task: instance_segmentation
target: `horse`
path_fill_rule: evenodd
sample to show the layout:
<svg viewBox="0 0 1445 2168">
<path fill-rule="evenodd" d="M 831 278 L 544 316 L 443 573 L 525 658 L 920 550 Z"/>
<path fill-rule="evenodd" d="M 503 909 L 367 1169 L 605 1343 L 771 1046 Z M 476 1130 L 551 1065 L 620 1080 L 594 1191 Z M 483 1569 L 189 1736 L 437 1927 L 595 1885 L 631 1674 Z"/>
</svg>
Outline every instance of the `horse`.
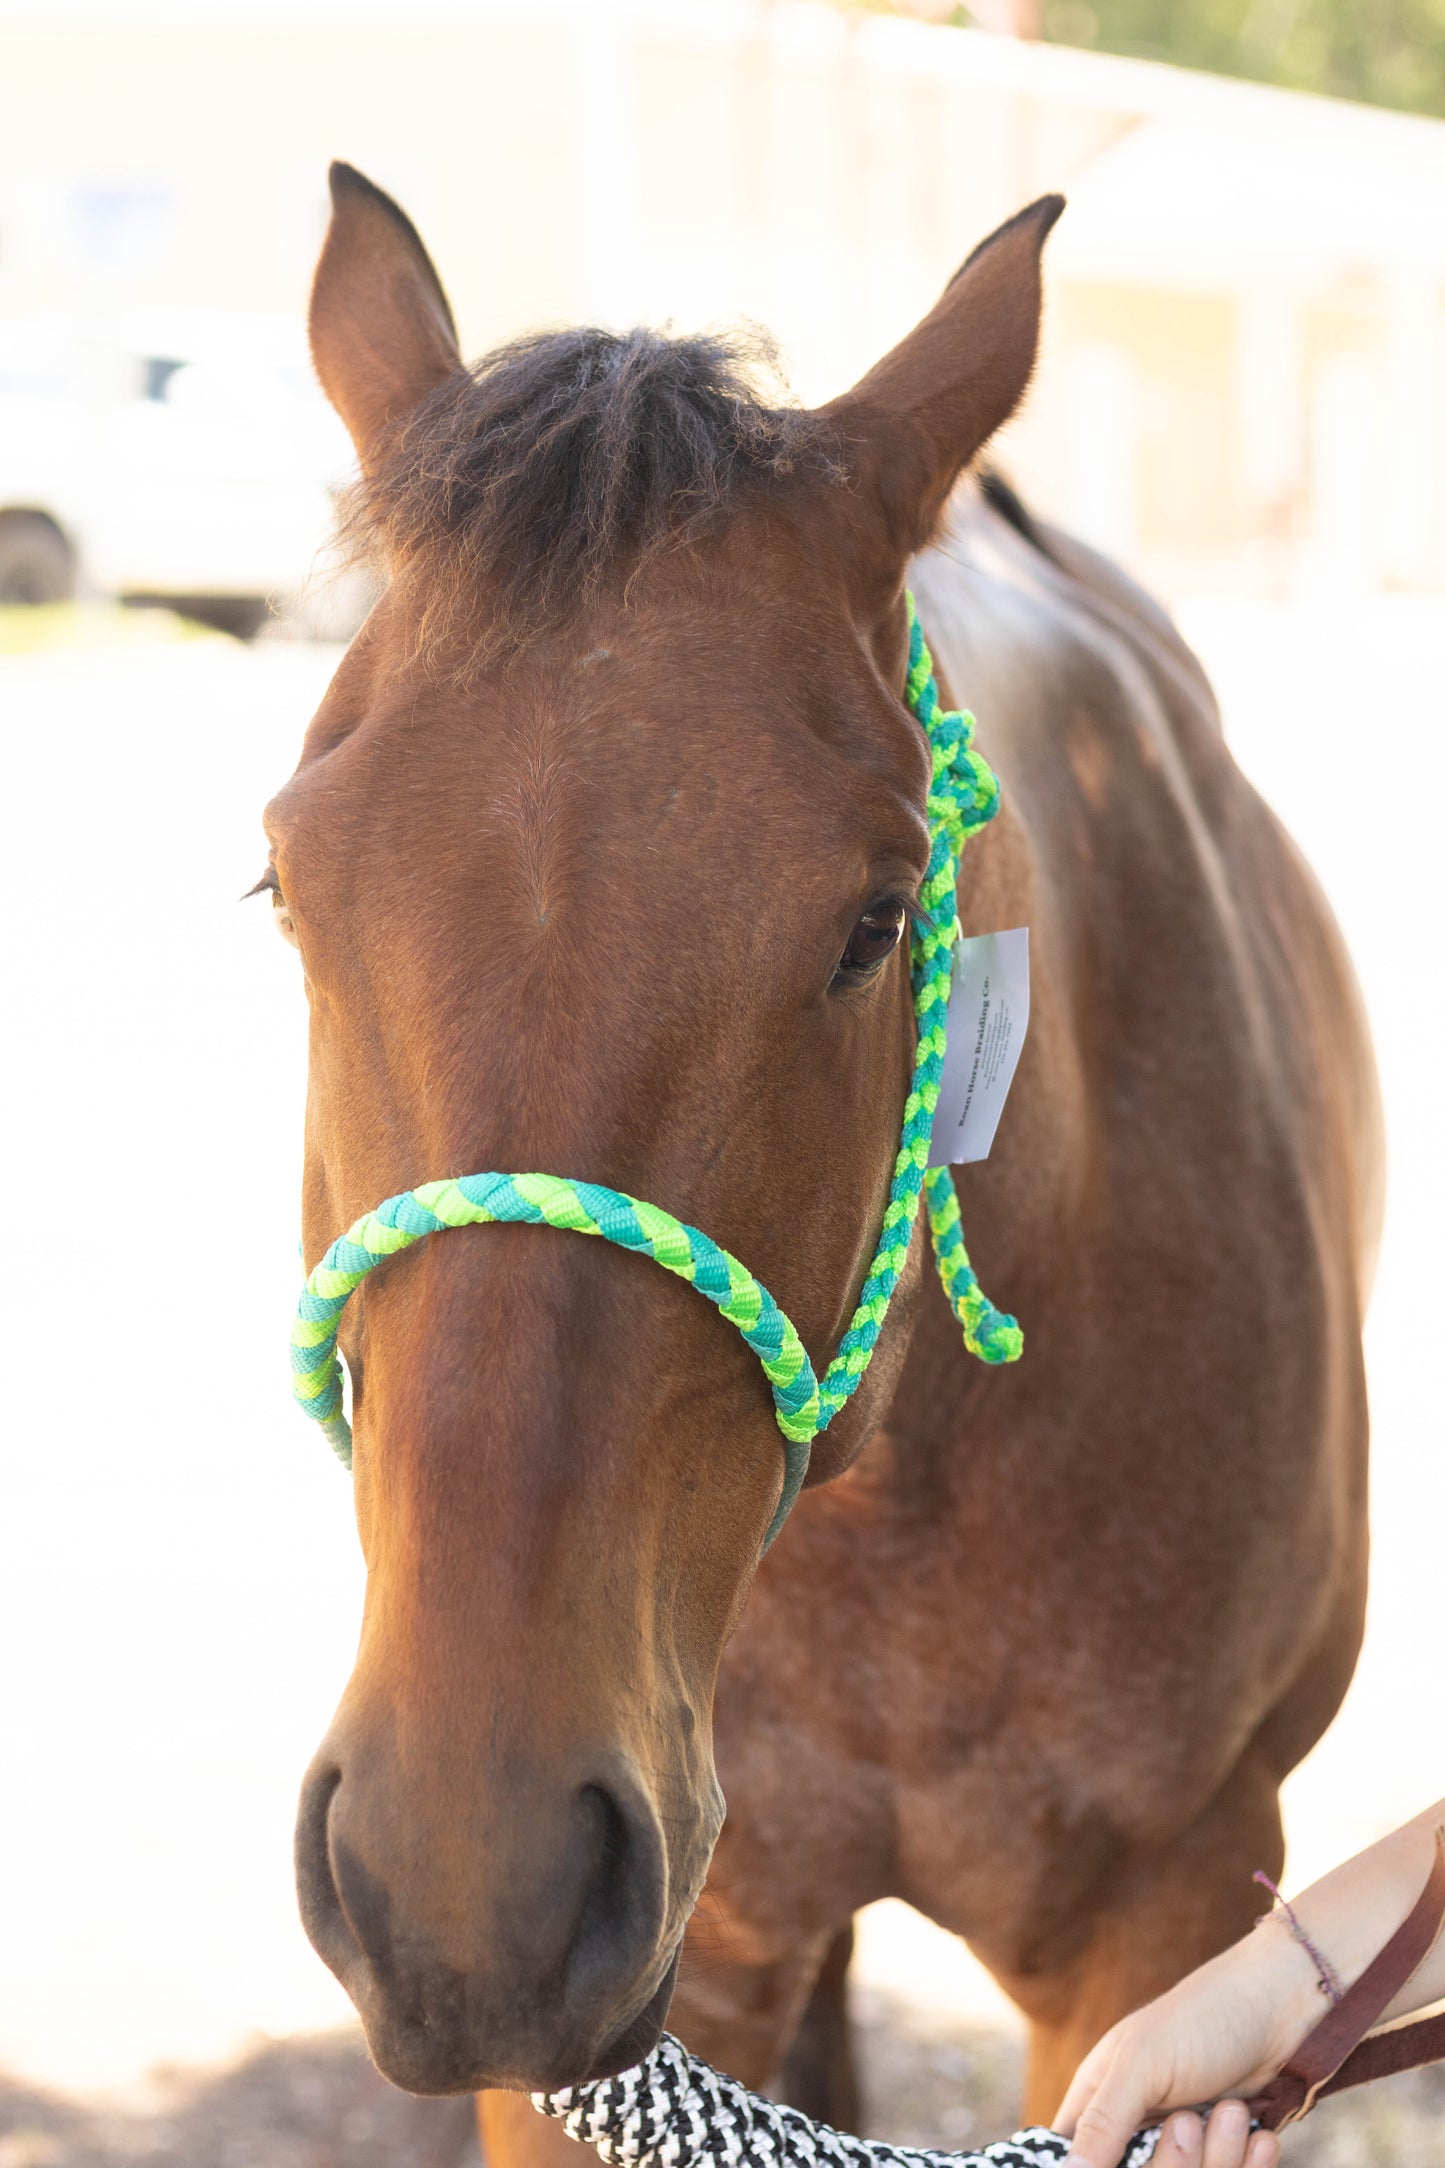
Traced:
<svg viewBox="0 0 1445 2168">
<path fill-rule="evenodd" d="M 1042 247 L 1062 199 L 1034 203 L 976 247 L 929 314 L 850 391 L 813 410 L 771 392 L 745 342 L 581 329 L 535 335 L 464 368 L 443 286 L 405 213 L 342 165 L 309 311 L 313 359 L 360 459 L 345 526 L 383 582 L 266 817 L 274 908 L 304 967 L 310 1027 L 303 1212 L 308 1259 L 387 1192 L 480 1168 L 543 1170 L 648 1198 L 728 1246 L 773 1290 L 821 1368 L 852 1313 L 888 1192 L 915 1042 L 905 943 L 927 861 L 928 754 L 903 695 L 911 586 L 946 696 L 972 706 L 1003 810 L 965 854 L 957 894 L 964 929 L 1030 928 L 1033 1016 L 996 1145 L 959 1179 L 971 1250 L 993 1295 L 1024 1322 L 1024 1359 L 1001 1369 L 972 1362 L 916 1237 L 860 1389 L 816 1441 L 807 1486 L 775 1550 L 758 1566 L 784 1476 L 772 1405 L 752 1354 L 686 1286 L 618 1248 L 540 1226 L 468 1226 L 387 1259 L 344 1312 L 366 1593 L 356 1666 L 302 1788 L 295 1859 L 305 1929 L 354 2000 L 379 2069 L 414 2092 L 476 2091 L 490 2158 L 544 2164 L 567 2142 L 518 2096 L 625 2069 L 670 2025 L 711 2061 L 846 2124 L 856 2114 L 845 1999 L 853 1914 L 891 1894 L 965 1939 L 1028 2019 L 1030 2114 L 1047 2115 L 1077 2059 L 1108 2024 L 1249 1927 L 1253 1870 L 1281 1871 L 1280 1781 L 1326 1727 L 1352 1674 L 1363 1626 L 1367 1417 L 1360 1334 L 1381 1214 L 1380 1117 L 1367 1033 L 1344 946 L 1305 863 L 1230 757 L 1206 677 L 1166 614 L 1109 561 L 1032 514 L 979 455 L 1025 394 L 1039 345 Z"/>
</svg>

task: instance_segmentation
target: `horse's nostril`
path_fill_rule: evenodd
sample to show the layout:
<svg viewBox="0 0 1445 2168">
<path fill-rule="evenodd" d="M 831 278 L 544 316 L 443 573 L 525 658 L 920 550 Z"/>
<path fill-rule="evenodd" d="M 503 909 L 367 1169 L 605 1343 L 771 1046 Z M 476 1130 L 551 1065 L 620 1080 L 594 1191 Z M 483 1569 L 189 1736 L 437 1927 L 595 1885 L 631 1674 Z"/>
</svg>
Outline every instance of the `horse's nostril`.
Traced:
<svg viewBox="0 0 1445 2168">
<path fill-rule="evenodd" d="M 437 1874 L 426 1842 L 433 1802 L 397 1779 L 394 1765 L 360 1755 L 350 1743 L 344 1778 L 336 1757 L 324 1748 L 303 1784 L 294 1848 L 302 1919 L 314 1947 L 358 2005 L 374 2057 L 387 2075 L 413 2092 L 562 2081 L 614 2050 L 633 2062 L 651 2046 L 671 1991 L 678 1930 L 668 1935 L 668 1872 L 658 1811 L 640 1774 L 620 1755 L 607 1766 L 606 1782 L 577 1783 L 542 1771 L 524 1793 L 484 1800 L 470 1846 L 453 1853 L 449 1875 Z"/>
<path fill-rule="evenodd" d="M 341 1782 L 340 1768 L 319 1758 L 308 1769 L 302 1788 L 295 1834 L 295 1863 L 298 1876 L 306 1883 L 332 1883 L 328 1841 L 328 1820 L 332 1800 Z"/>
<path fill-rule="evenodd" d="M 596 1826 L 590 1883 L 575 1937 L 580 1945 L 595 1936 L 615 1933 L 625 1914 L 629 1837 L 624 1815 L 612 1796 L 601 1786 L 589 1785 L 579 1794 L 579 1805 Z"/>
<path fill-rule="evenodd" d="M 590 1873 L 567 1961 L 566 1986 L 568 2001 L 593 1996 L 604 1977 L 614 1978 L 655 1951 L 665 1912 L 666 1872 L 660 1832 L 647 1800 L 590 1783 L 578 1793 L 578 1809 L 590 1824 Z"/>
<path fill-rule="evenodd" d="M 294 1841 L 297 1894 L 304 1927 L 315 1948 L 329 1966 L 347 1985 L 347 1972 L 357 1955 L 356 1940 L 342 1906 L 331 1861 L 329 1826 L 331 1808 L 341 1782 L 341 1771 L 336 1765 L 319 1759 L 309 1770 L 302 1789 Z"/>
</svg>

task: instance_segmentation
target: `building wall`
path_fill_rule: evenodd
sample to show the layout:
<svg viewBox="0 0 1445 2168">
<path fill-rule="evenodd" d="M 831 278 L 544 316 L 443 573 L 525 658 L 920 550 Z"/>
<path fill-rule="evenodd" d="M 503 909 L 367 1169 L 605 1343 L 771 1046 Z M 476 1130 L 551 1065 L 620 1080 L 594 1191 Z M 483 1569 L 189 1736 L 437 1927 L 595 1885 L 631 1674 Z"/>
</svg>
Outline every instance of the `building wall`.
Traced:
<svg viewBox="0 0 1445 2168">
<path fill-rule="evenodd" d="M 1046 357 L 1027 413 L 1001 448 L 1042 506 L 1115 549 L 1163 586 L 1283 589 L 1298 583 L 1445 585 L 1444 262 L 1409 221 L 1383 214 L 1332 258 L 1329 199 L 1368 125 L 1377 188 L 1388 188 L 1388 152 L 1445 174 L 1445 127 L 1177 76 L 1171 71 L 781 0 L 661 5 L 588 0 L 356 9 L 345 19 L 302 0 L 274 19 L 172 9 L 123 24 L 56 5 L 4 21 L 7 126 L 0 133 L 0 314 L 99 310 L 149 300 L 297 315 L 324 221 L 326 160 L 346 156 L 400 195 L 429 239 L 472 352 L 527 327 L 570 320 L 758 321 L 778 334 L 794 385 L 808 398 L 837 391 L 908 327 L 982 232 L 1046 186 L 1074 197 L 1052 249 Z M 1281 189 L 1319 180 L 1321 211 L 1303 261 L 1283 202 L 1231 209 L 1224 152 L 1247 137 L 1263 147 L 1266 197 L 1272 127 Z"/>
</svg>

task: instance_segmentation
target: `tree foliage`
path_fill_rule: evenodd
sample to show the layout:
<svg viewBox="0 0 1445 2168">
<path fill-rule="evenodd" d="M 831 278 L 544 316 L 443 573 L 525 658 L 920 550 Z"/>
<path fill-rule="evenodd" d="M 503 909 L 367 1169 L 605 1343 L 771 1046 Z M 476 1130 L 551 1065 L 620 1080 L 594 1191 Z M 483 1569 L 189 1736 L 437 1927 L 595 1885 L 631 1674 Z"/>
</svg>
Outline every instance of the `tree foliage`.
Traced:
<svg viewBox="0 0 1445 2168">
<path fill-rule="evenodd" d="M 1038 0 L 1039 25 L 1046 40 L 1158 60 L 1445 118 L 1445 0 Z"/>
</svg>

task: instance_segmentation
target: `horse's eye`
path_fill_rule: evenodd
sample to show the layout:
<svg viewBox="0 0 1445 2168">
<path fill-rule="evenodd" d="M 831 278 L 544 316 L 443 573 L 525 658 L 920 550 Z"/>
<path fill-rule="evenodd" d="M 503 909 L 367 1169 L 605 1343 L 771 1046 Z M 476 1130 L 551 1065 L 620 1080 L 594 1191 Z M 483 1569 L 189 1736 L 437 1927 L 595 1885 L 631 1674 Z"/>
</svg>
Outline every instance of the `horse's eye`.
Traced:
<svg viewBox="0 0 1445 2168">
<path fill-rule="evenodd" d="M 862 915 L 853 931 L 838 968 L 838 976 L 842 979 L 863 977 L 875 970 L 898 945 L 907 923 L 907 910 L 901 901 L 887 901 L 875 905 Z"/>
<path fill-rule="evenodd" d="M 273 911 L 273 921 L 285 939 L 294 947 L 300 947 L 290 910 L 281 891 L 279 879 L 274 865 L 268 865 L 261 878 L 242 900 L 264 892 L 270 894 Z"/>
</svg>

